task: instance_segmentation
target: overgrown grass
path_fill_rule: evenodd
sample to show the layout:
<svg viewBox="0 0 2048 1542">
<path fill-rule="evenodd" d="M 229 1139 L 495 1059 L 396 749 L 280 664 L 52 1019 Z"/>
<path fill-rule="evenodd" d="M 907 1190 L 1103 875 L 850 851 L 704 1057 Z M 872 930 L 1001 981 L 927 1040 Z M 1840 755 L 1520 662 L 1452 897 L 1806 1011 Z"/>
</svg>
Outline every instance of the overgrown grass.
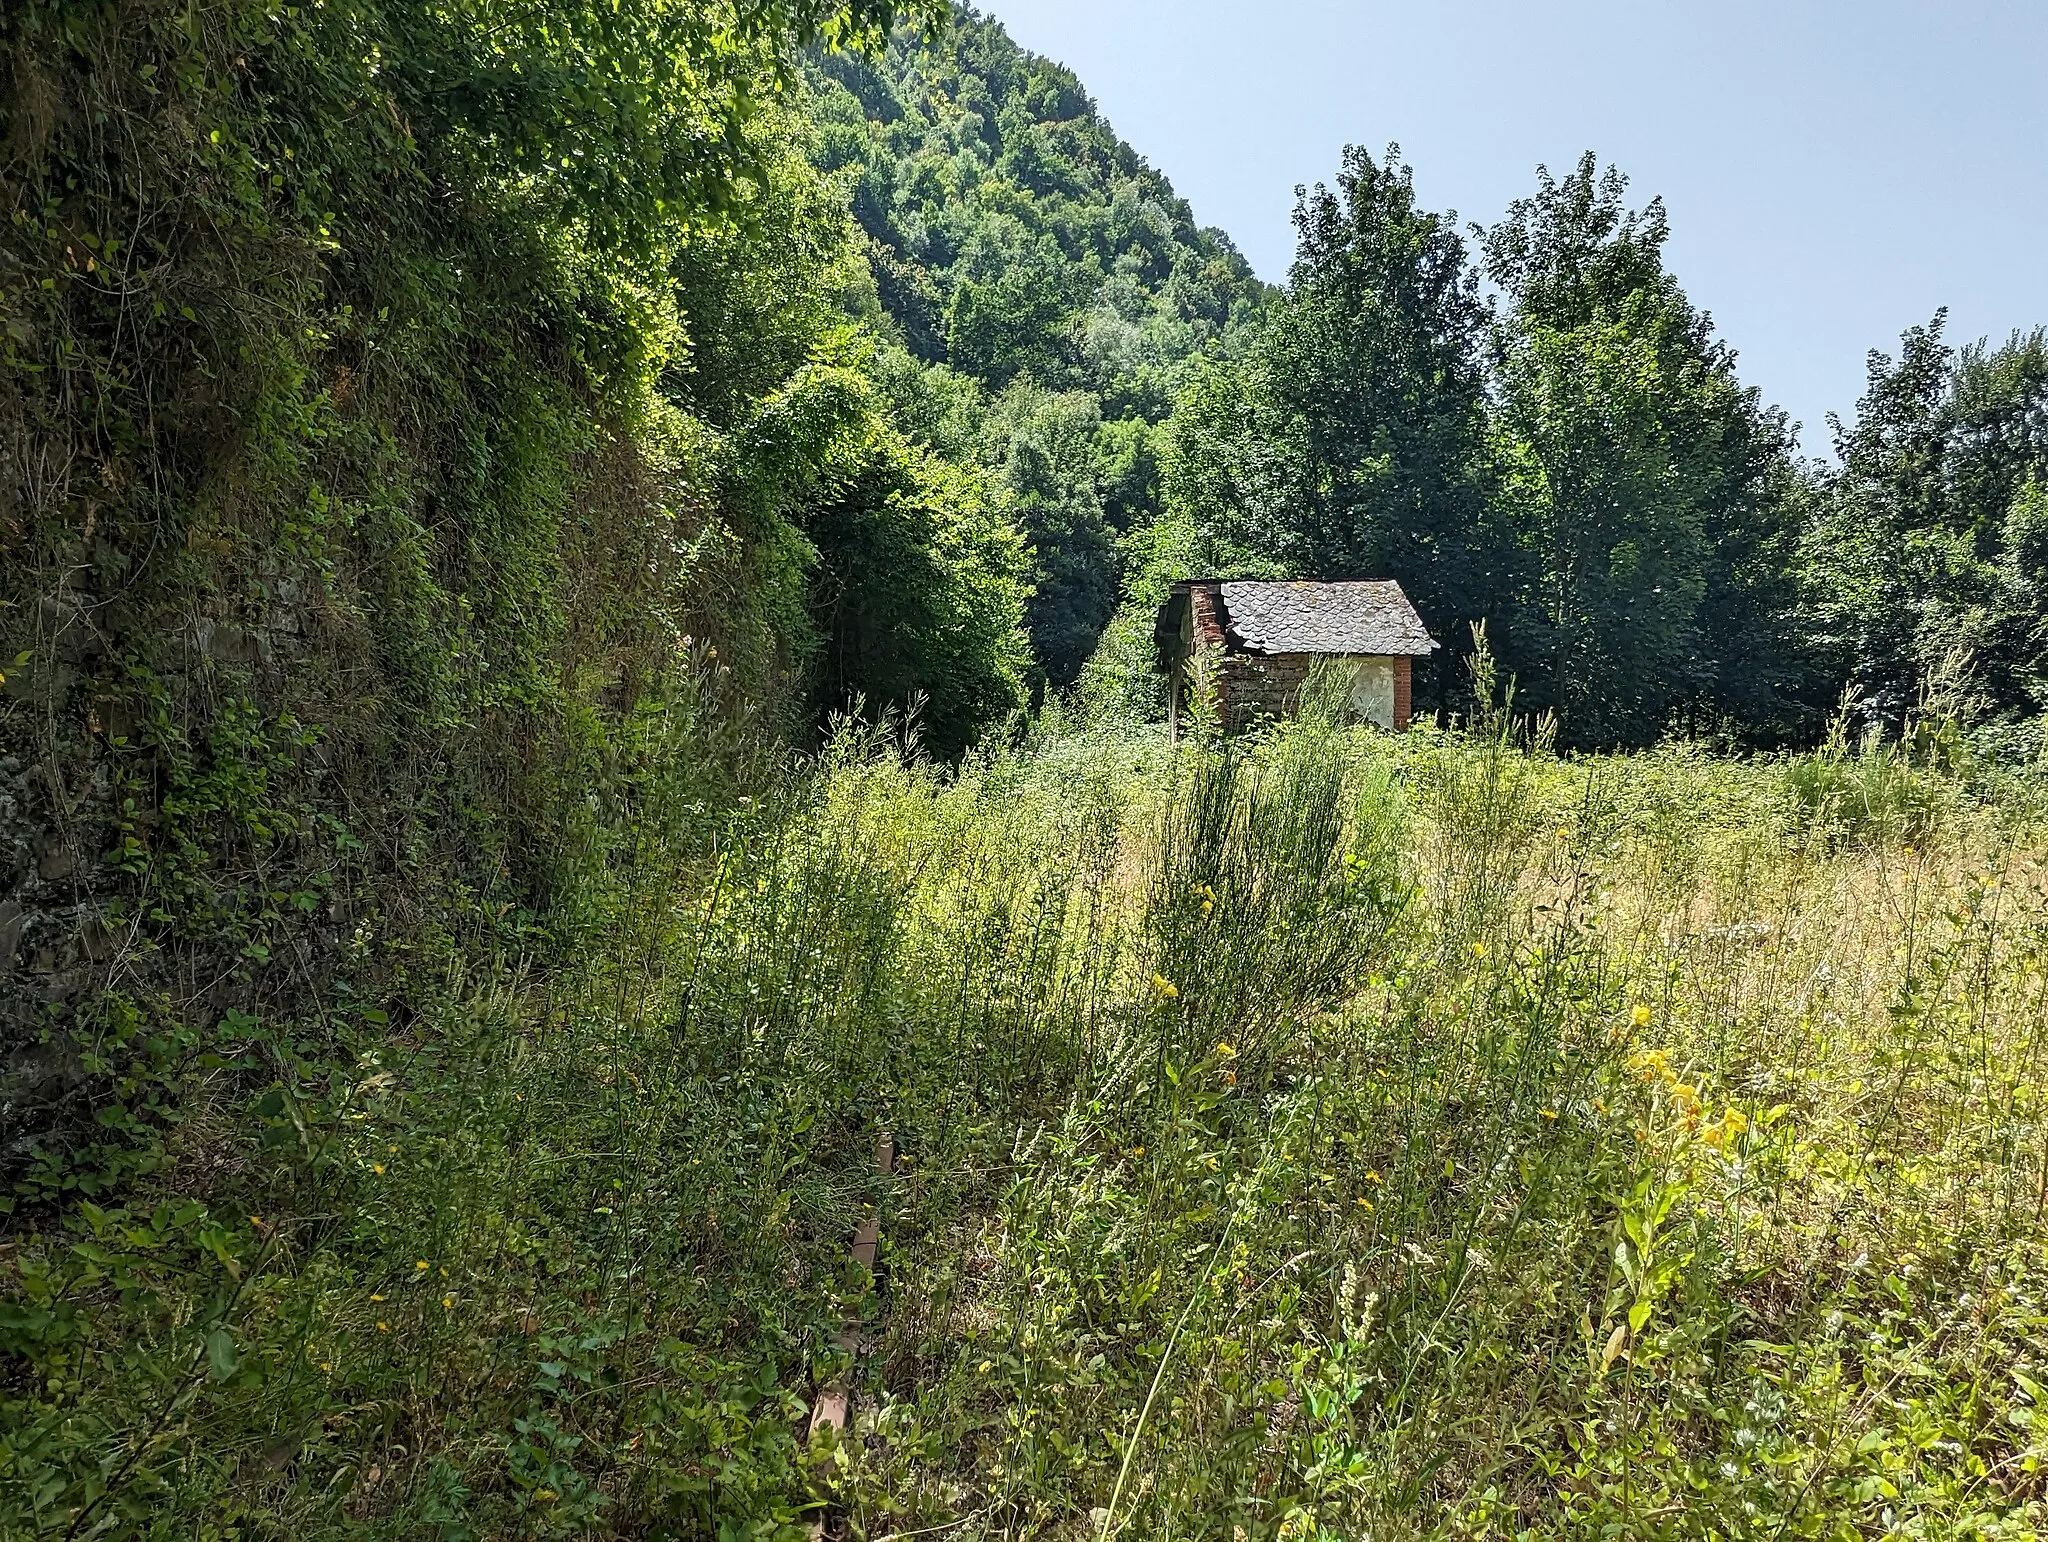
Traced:
<svg viewBox="0 0 2048 1542">
<path fill-rule="evenodd" d="M 617 858 L 580 970 L 448 980 L 438 1014 L 353 1025 L 358 1062 L 343 1076 L 279 1059 L 278 1085 L 249 1107 L 194 1104 L 157 1191 L 67 1213 L 12 1243 L 0 1532 L 10 1535 L 796 1536 L 830 1489 L 858 1535 L 983 1537 L 2026 1537 L 2044 1525 L 2036 1403 L 2048 1356 L 2048 1125 L 2041 1119 L 2048 886 L 2034 783 L 1949 788 L 1909 831 L 1823 827 L 1789 769 L 1691 751 L 1561 761 L 1498 714 L 1465 733 L 1387 738 L 1308 720 L 1255 742 L 1167 749 L 1154 738 L 1061 731 L 941 772 L 849 731 L 815 764 L 763 778 L 729 818 L 647 799 L 642 846 Z M 872 1318 L 853 1440 L 802 1448 L 803 1399 L 837 1368 L 837 1321 L 851 1307 Z M 849 1272 L 845 1244 L 868 1203 L 885 1208 L 883 1289 Z M 882 1126 L 909 1154 L 886 1192 L 867 1167 Z"/>
</svg>

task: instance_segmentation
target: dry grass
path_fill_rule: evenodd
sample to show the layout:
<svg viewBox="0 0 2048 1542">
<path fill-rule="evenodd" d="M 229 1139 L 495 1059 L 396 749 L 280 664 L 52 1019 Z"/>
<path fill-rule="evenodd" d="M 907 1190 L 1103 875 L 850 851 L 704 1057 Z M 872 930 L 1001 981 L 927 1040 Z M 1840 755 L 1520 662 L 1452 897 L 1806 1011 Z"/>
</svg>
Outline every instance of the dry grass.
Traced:
<svg viewBox="0 0 2048 1542">
<path fill-rule="evenodd" d="M 2048 821 L 2030 777 L 1919 788 L 1914 836 L 1804 800 L 1786 766 L 1686 751 L 1562 761 L 1507 728 L 1393 740 L 1307 722 L 1251 745 L 1164 748 L 1155 738 L 1060 732 L 943 774 L 858 735 L 738 809 L 707 848 L 646 845 L 620 873 L 609 934 L 581 972 L 478 982 L 445 1015 L 366 1042 L 358 1075 L 291 1105 L 326 1142 L 312 1161 L 251 1131 L 208 1134 L 237 1191 L 186 1211 L 135 1204 L 13 1252 L 50 1389 L 10 1402 L 21 1533 L 62 1532 L 97 1482 L 164 1535 L 201 1535 L 222 1514 L 257 1535 L 792 1537 L 831 1486 L 860 1534 L 974 1538 L 2029 1537 L 2045 1522 L 2035 1401 L 2048 1381 L 2048 1123 L 2042 1115 Z M 801 1450 L 802 1396 L 834 1372 L 842 1311 L 864 1303 L 877 1343 L 860 1367 L 857 1441 Z M 868 1201 L 885 1206 L 886 1290 L 844 1271 L 845 1238 Z M 869 1183 L 873 1130 L 886 1123 L 910 1157 L 891 1194 Z"/>
</svg>

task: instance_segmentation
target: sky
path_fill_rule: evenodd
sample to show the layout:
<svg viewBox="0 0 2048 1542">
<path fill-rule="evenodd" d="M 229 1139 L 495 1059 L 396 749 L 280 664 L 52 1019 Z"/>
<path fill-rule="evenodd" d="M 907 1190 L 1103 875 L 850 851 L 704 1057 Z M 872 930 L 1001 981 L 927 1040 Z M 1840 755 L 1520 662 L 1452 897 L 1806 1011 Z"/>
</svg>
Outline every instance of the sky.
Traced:
<svg viewBox="0 0 2048 1542">
<path fill-rule="evenodd" d="M 1663 196 L 1672 226 L 1666 261 L 1738 353 L 1741 376 L 1800 422 L 1805 453 L 1829 452 L 1828 411 L 1852 417 L 1872 347 L 1895 354 L 1899 333 L 1948 306 L 1952 342 L 2048 323 L 2048 0 L 1695 0 L 1686 6 L 1663 0 L 1263 0 L 982 0 L 1022 45 L 1072 68 L 1119 134 L 1169 177 L 1201 223 L 1225 229 L 1264 279 L 1283 281 L 1292 255 L 1294 186 L 1333 179 L 1343 145 L 1400 146 L 1424 205 L 1488 224 L 1533 188 L 1539 163 L 1562 175 L 1590 148 L 1628 174 L 1632 202 Z"/>
</svg>

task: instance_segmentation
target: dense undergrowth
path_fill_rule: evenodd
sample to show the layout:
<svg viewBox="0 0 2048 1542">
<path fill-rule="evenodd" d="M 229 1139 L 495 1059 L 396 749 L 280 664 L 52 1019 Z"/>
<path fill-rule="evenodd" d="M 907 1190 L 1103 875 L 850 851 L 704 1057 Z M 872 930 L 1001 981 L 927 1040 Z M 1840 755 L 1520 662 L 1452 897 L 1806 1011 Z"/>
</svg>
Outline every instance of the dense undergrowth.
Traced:
<svg viewBox="0 0 2048 1542">
<path fill-rule="evenodd" d="M 844 202 L 804 157 L 805 119 L 790 107 L 797 47 L 875 34 L 905 7 L 648 1 L 621 6 L 113 5 L 55 0 L 0 14 L 0 207 L 0 1168 L 7 1212 L 115 1194 L 155 1164 L 196 1074 L 241 1086 L 294 1061 L 346 1061 L 364 1024 L 431 1010 L 443 976 L 546 941 L 566 955 L 599 909 L 603 872 L 636 839 L 640 786 L 652 777 L 724 804 L 754 744 L 805 731 L 822 702 L 927 698 L 926 732 L 950 751 L 1023 700 L 1022 545 L 983 477 L 907 439 L 869 373 L 875 346 L 845 303 L 862 272 Z"/>
<path fill-rule="evenodd" d="M 2034 782 L 1980 771 L 1909 837 L 1801 796 L 1808 763 L 1728 762 L 1692 750 L 1562 761 L 1500 719 L 1399 742 L 1310 720 L 1252 743 L 1187 745 L 1055 725 L 949 772 L 901 755 L 890 735 L 847 727 L 815 762 L 760 772 L 729 813 L 650 782 L 577 962 L 535 973 L 518 950 L 443 980 L 432 1011 L 359 1026 L 346 1069 L 279 1059 L 267 1090 L 208 1099 L 203 1076 L 160 1175 L 116 1204 L 80 1204 L 12 1243 L 4 1529 L 15 1535 L 791 1535 L 833 1490 L 858 1535 L 1005 1536 L 2030 1536 L 2042 1524 L 2036 1406 L 2044 1356 L 2041 947 L 2048 907 Z M 838 1367 L 837 1321 L 853 1305 L 872 1318 L 854 1441 L 802 1448 L 804 1399 Z M 846 1240 L 868 1203 L 885 1209 L 883 1287 L 847 1265 Z M 868 1154 L 881 1127 L 909 1153 L 902 1177 L 878 1192 Z"/>
<path fill-rule="evenodd" d="M 0 9 L 0 883 L 0 1536 L 794 1536 L 833 1491 L 863 1536 L 2026 1535 L 2040 1528 L 2035 1415 L 2043 1313 L 2039 792 L 1929 712 L 1906 740 L 1747 763 L 1692 750 L 1567 761 L 1499 716 L 1394 742 L 1319 718 L 1232 745 L 1059 721 L 951 760 L 1026 700 L 1026 552 L 1017 523 L 1057 442 L 1090 467 L 1081 525 L 1145 483 L 1145 433 L 1106 432 L 1089 400 L 1024 381 L 993 403 L 893 343 L 846 202 L 860 191 L 799 102 L 799 49 L 879 36 L 899 7 L 646 0 L 584 5 L 37 1 Z M 873 1318 L 855 1441 L 808 1449 L 801 1419 L 854 1306 Z M 1119 288 L 1089 334 L 1152 357 L 1175 329 Z M 792 759 L 823 707 L 920 701 L 915 734 L 900 712 Z M 882 1288 L 845 1263 L 866 1205 L 886 1212 Z M 910 1154 L 886 1192 L 868 1169 L 880 1127 Z M 1018 171 L 1043 135 L 1011 114 Z"/>
</svg>

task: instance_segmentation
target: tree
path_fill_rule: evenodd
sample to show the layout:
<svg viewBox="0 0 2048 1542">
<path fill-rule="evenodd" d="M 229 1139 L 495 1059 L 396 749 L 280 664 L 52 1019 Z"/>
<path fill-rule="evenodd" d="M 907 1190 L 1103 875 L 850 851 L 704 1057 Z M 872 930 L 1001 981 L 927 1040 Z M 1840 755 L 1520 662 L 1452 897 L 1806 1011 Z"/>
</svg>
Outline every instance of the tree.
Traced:
<svg viewBox="0 0 2048 1542">
<path fill-rule="evenodd" d="M 1351 146 L 1334 192 L 1322 185 L 1300 198 L 1295 217 L 1299 240 L 1289 296 L 1276 310 L 1261 349 L 1264 375 L 1288 438 L 1305 461 L 1289 492 L 1300 502 L 1276 554 L 1286 566 L 1327 578 L 1399 578 L 1440 637 L 1454 636 L 1513 586 L 1490 534 L 1483 462 L 1486 420 L 1480 345 L 1486 316 L 1455 220 L 1417 208 L 1410 171 L 1391 147 L 1383 163 Z"/>
<path fill-rule="evenodd" d="M 1032 547 L 1034 591 L 1025 611 L 1033 653 L 1048 683 L 1063 689 L 1074 682 L 1115 609 L 1119 574 L 1118 550 L 1107 518 L 1101 482 L 1103 456 L 1097 445 L 1104 429 L 1099 400 L 1087 391 L 1049 392 L 1022 376 L 994 403 L 986 425 L 986 455 L 1012 515 Z"/>
<path fill-rule="evenodd" d="M 1391 577 L 1402 582 L 1438 638 L 1452 644 L 1515 594 L 1514 553 L 1496 528 L 1488 496 L 1486 396 L 1481 349 L 1486 317 L 1465 247 L 1452 219 L 1417 208 L 1410 172 L 1392 148 L 1383 161 L 1349 147 L 1336 187 L 1300 192 L 1295 218 L 1299 240 L 1289 291 L 1272 305 L 1267 326 L 1241 358 L 1214 358 L 1184 387 L 1167 430 L 1162 474 L 1169 517 L 1145 544 L 1152 571 L 1133 599 L 1155 604 L 1167 581 L 1195 569 L 1246 576 Z"/>
<path fill-rule="evenodd" d="M 924 745 L 942 756 L 957 756 L 987 725 L 1023 704 L 1028 655 L 1021 625 L 1030 561 L 1018 533 L 975 471 L 943 461 L 876 422 L 852 455 L 851 472 L 838 493 L 812 510 L 806 529 L 818 548 L 820 577 L 813 591 L 814 616 L 825 644 L 819 680 L 821 706 L 915 709 Z"/>
<path fill-rule="evenodd" d="M 2048 656 L 2044 656 L 2041 488 L 2048 479 L 2048 332 L 2016 333 L 1995 350 L 1983 342 L 1956 350 L 1944 338 L 1946 315 L 1939 312 L 1928 325 L 1905 332 L 1897 360 L 1874 350 L 1868 358 L 1868 384 L 1852 426 L 1834 422 L 1838 469 L 1823 481 L 1804 543 L 1803 587 L 1810 620 L 1872 719 L 1901 721 L 1930 673 L 1953 653 L 1970 655 L 1989 707 L 2004 713 L 2034 712 L 2048 704 Z"/>
<path fill-rule="evenodd" d="M 724 628 L 727 655 L 760 679 L 766 654 L 808 685 L 799 704 L 817 718 L 859 703 L 868 712 L 918 710 L 924 745 L 952 757 L 1023 702 L 1028 659 L 1022 623 L 1031 570 L 1005 482 L 980 459 L 979 421 L 986 409 L 976 382 L 939 367 L 923 367 L 850 321 L 848 312 L 872 314 L 872 295 L 842 197 L 796 149 L 793 127 L 762 145 L 763 180 L 743 197 L 731 220 L 689 242 L 671 266 L 680 332 L 690 341 L 662 377 L 670 398 L 718 438 L 723 518 L 751 557 Z M 745 615 L 760 617 L 745 633 L 736 623 Z"/>
<path fill-rule="evenodd" d="M 1786 597 L 1771 590 L 1773 560 L 1791 531 L 1786 427 L 1735 375 L 1733 353 L 1662 265 L 1668 226 L 1660 200 L 1634 212 L 1624 206 L 1625 178 L 1588 156 L 1561 182 L 1539 169 L 1540 189 L 1485 235 L 1486 269 L 1508 301 L 1493 335 L 1502 506 L 1525 553 L 1532 586 L 1507 632 L 1506 656 L 1520 669 L 1528 701 L 1557 709 L 1569 742 L 1636 745 L 1656 737 L 1680 712 L 1767 720 L 1796 711 L 1799 672 L 1785 619 Z"/>
</svg>

